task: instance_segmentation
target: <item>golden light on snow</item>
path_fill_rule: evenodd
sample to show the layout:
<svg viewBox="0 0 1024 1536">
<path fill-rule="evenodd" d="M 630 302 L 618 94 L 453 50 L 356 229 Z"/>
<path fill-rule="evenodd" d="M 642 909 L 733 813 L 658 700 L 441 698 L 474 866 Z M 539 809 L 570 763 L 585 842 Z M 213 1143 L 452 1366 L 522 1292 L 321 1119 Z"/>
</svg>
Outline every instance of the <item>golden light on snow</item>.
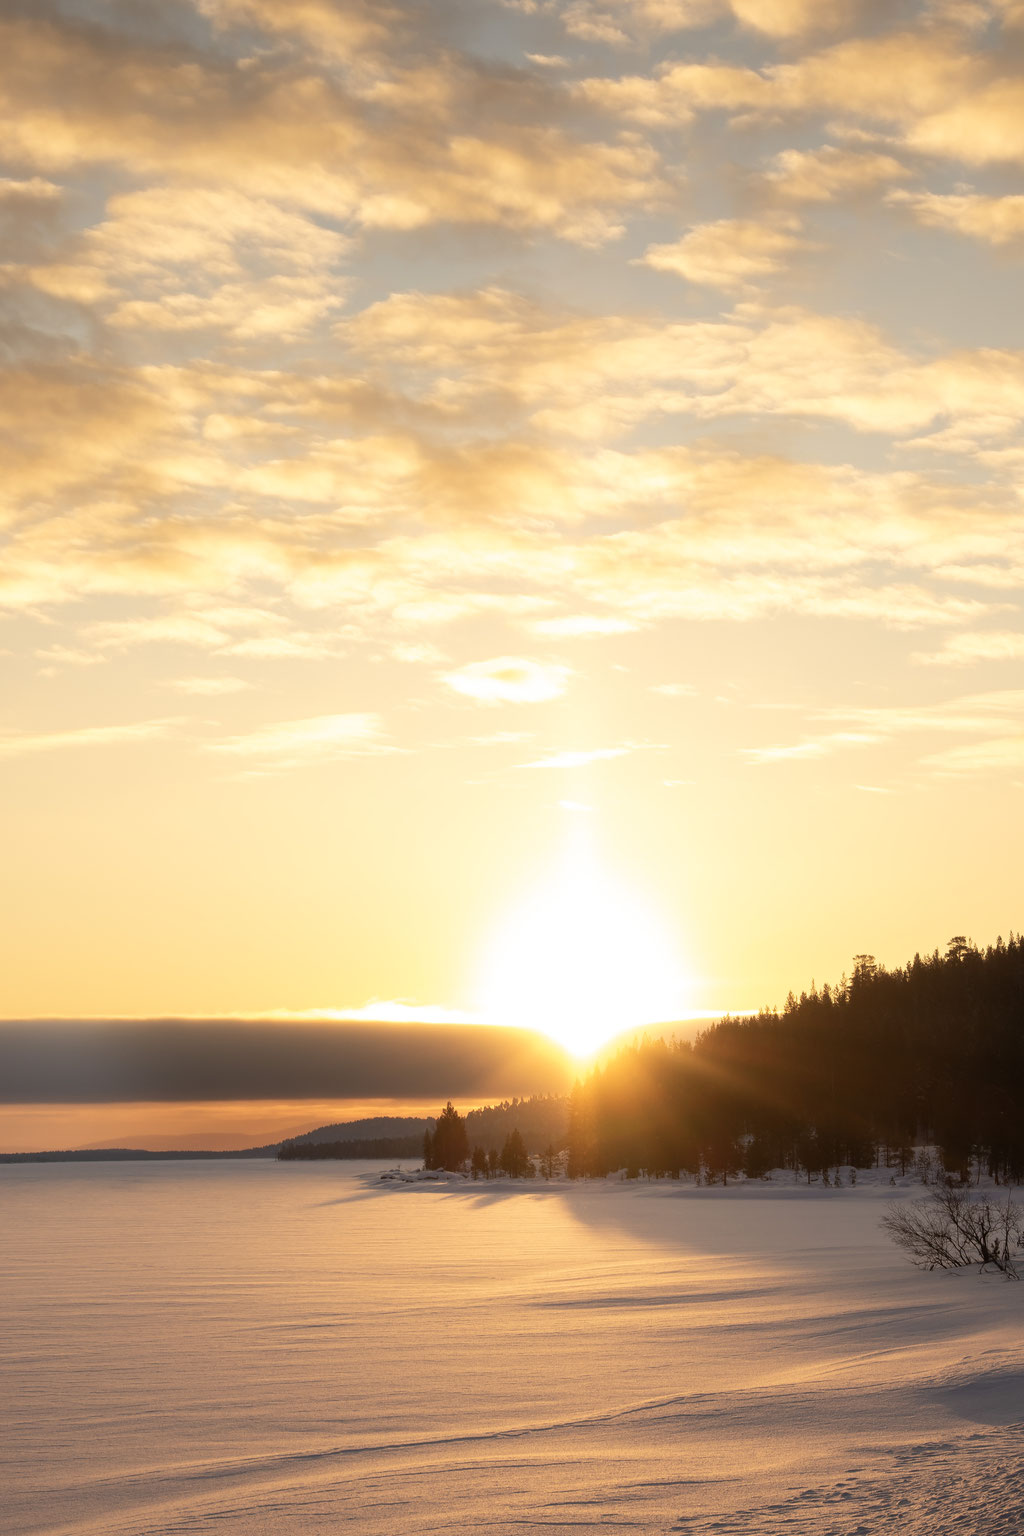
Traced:
<svg viewBox="0 0 1024 1536">
<path fill-rule="evenodd" d="M 616 1034 L 632 1027 L 679 1017 L 684 1010 L 686 978 L 666 929 L 640 895 L 605 869 L 590 843 L 580 834 L 571 841 L 551 878 L 510 912 L 491 941 L 483 966 L 482 1011 L 488 1022 L 540 1029 L 580 1058 L 591 1055 Z"/>
</svg>

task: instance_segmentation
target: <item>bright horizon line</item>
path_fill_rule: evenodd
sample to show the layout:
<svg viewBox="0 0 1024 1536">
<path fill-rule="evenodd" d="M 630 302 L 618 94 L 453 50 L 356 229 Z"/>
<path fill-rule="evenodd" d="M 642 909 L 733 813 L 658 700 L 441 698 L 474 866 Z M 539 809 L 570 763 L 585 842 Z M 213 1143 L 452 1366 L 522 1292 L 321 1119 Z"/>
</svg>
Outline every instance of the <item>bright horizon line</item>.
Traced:
<svg viewBox="0 0 1024 1536">
<path fill-rule="evenodd" d="M 338 1022 L 439 1025 L 492 1028 L 520 1028 L 542 1034 L 549 1033 L 542 1026 L 529 1024 L 515 1025 L 480 1014 L 432 1005 L 408 1005 L 396 1000 L 349 1009 L 314 1008 L 296 1010 L 284 1008 L 266 1010 L 153 1013 L 40 1014 L 36 1015 L 16 1014 L 0 1015 L 0 1023 L 211 1022 L 285 1023 Z M 683 1010 L 667 1018 L 647 1019 L 623 1024 L 620 1033 L 639 1029 L 666 1027 L 672 1024 L 754 1016 L 757 1009 L 728 1009 Z"/>
</svg>

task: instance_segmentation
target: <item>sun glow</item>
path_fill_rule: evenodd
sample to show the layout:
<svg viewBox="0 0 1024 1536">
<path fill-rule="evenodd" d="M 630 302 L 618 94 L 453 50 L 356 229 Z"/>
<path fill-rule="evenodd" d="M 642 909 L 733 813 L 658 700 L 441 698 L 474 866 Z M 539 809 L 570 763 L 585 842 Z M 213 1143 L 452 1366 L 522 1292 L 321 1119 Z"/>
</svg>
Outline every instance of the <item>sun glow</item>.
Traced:
<svg viewBox="0 0 1024 1536">
<path fill-rule="evenodd" d="M 571 843 L 552 878 L 515 910 L 498 931 L 485 959 L 482 1010 L 489 1022 L 538 1029 L 551 1036 L 577 1057 L 588 1057 L 617 1033 L 636 1026 L 681 1017 L 687 985 L 670 943 L 656 918 L 627 886 L 607 875 L 588 843 L 578 838 Z"/>
</svg>

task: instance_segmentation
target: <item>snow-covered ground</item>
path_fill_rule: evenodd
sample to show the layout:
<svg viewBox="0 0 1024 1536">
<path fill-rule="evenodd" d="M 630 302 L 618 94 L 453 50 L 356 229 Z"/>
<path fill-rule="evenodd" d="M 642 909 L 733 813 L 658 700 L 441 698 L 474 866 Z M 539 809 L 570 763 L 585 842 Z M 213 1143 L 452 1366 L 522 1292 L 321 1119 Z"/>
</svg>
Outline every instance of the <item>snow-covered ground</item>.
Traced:
<svg viewBox="0 0 1024 1536">
<path fill-rule="evenodd" d="M 321 1536 L 346 1531 L 372 1533 L 633 1531 L 805 1536 L 1024 1532 L 1024 1286 L 991 1274 L 918 1272 L 878 1229 L 886 1205 L 922 1191 L 888 1185 L 889 1173 L 836 1189 L 788 1181 L 710 1188 L 665 1183 L 382 1182 L 379 1164 L 178 1164 L 6 1166 L 0 1172 L 0 1247 L 3 1530 L 13 1536 L 192 1536 Z"/>
</svg>

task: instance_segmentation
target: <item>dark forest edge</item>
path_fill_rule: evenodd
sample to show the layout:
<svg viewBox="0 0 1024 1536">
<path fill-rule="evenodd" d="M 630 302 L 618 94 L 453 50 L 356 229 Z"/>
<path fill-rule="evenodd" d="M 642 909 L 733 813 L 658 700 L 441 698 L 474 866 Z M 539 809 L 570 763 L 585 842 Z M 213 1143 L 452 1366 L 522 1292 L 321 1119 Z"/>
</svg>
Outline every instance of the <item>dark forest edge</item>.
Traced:
<svg viewBox="0 0 1024 1536">
<path fill-rule="evenodd" d="M 888 972 L 869 955 L 857 955 L 851 977 L 788 999 L 782 1013 L 764 1010 L 754 1018 L 720 1021 L 690 1043 L 653 1042 L 596 1069 L 573 1091 L 569 1123 L 570 1173 L 596 1173 L 620 1166 L 672 1173 L 683 1169 L 713 1179 L 740 1172 L 755 1178 L 774 1167 L 800 1169 L 811 1175 L 844 1165 L 863 1168 L 895 1158 L 904 1171 L 922 1145 L 937 1147 L 946 1174 L 966 1180 L 971 1169 L 982 1169 L 998 1181 L 1020 1182 L 1024 1169 L 1024 1124 L 1020 1113 L 1024 1075 L 1024 941 L 1011 935 L 983 951 L 956 935 L 945 951 Z"/>
</svg>

